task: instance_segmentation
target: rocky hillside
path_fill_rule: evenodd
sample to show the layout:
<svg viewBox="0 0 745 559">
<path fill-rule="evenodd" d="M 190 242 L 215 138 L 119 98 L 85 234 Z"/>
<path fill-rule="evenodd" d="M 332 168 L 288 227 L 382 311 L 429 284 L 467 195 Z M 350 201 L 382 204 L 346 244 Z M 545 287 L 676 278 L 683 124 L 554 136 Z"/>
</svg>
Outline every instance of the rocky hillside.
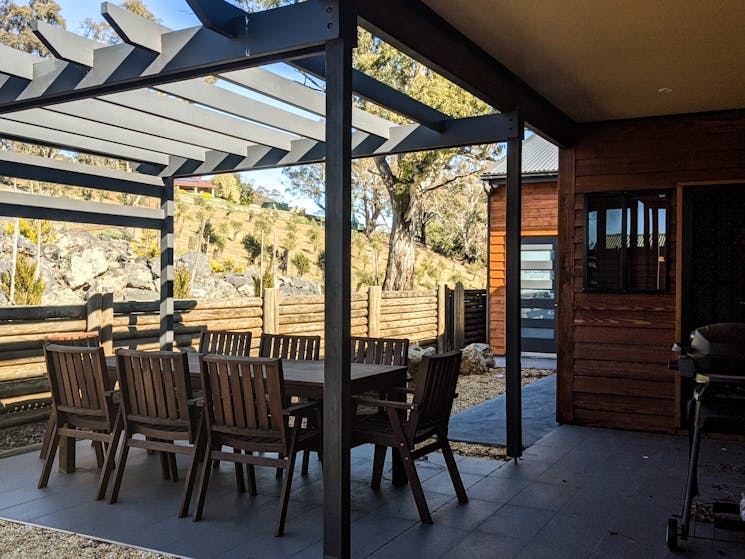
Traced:
<svg viewBox="0 0 745 559">
<path fill-rule="evenodd" d="M 263 229 L 266 254 L 264 269 L 271 270 L 268 246 L 276 243 L 283 255 L 277 263 L 277 285 L 284 295 L 313 295 L 322 293 L 324 230 L 321 222 L 292 212 L 237 205 L 220 200 L 180 192 L 177 202 L 176 226 L 176 268 L 186 270 L 192 276 L 190 296 L 200 298 L 225 298 L 255 296 L 259 276 L 259 257 L 252 261 L 243 243 L 247 234 L 259 239 Z M 75 304 L 84 302 L 90 293 L 113 292 L 116 300 L 157 300 L 159 287 L 159 267 L 157 238 L 154 233 L 138 230 L 98 227 L 56 222 L 50 225 L 52 239 L 42 245 L 41 274 L 46 285 L 41 304 Z M 417 288 L 433 288 L 437 283 L 463 281 L 467 286 L 482 287 L 485 275 L 485 267 L 467 268 L 419 246 L 417 252 Z M 358 290 L 383 279 L 386 262 L 385 234 L 371 242 L 362 233 L 354 232 L 352 245 L 353 288 Z M 0 218 L 0 274 L 11 269 L 12 237 L 8 232 L 11 220 Z M 36 245 L 21 235 L 18 252 L 33 261 L 36 256 Z M 199 251 L 200 235 L 207 219 L 214 234 L 213 240 Z M 308 262 L 301 278 L 293 257 L 303 254 Z M 0 305 L 9 303 L 4 290 L 0 288 Z"/>
</svg>

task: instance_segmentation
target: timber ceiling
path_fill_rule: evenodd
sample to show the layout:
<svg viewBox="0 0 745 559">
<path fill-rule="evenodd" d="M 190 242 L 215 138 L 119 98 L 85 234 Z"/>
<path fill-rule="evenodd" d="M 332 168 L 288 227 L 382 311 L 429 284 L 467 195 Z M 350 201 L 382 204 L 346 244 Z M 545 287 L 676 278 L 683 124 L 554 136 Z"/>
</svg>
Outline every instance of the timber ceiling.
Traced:
<svg viewBox="0 0 745 559">
<path fill-rule="evenodd" d="M 584 122 L 745 108 L 745 2 L 738 0 L 701 1 L 697 0 L 543 0 L 539 1 L 451 0 L 423 0 L 436 12 L 577 122 Z"/>
</svg>

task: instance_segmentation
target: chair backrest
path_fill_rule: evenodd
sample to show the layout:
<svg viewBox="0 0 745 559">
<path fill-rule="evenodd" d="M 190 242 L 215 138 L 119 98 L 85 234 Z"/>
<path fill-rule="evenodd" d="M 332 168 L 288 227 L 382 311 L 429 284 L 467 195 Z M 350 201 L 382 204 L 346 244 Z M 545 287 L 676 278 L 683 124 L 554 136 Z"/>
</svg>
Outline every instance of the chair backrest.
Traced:
<svg viewBox="0 0 745 559">
<path fill-rule="evenodd" d="M 393 365 L 399 365 L 404 366 L 408 364 L 408 353 L 409 339 L 403 339 L 389 338 L 355 337 L 351 337 L 351 361 L 355 363 L 366 364 Z"/>
<path fill-rule="evenodd" d="M 50 343 L 48 344 L 84 347 L 97 347 L 101 345 L 99 333 L 94 331 L 88 332 L 84 332 L 73 332 L 47 335 L 45 338 L 45 344 Z"/>
<path fill-rule="evenodd" d="M 290 335 L 270 334 L 262 333 L 260 342 L 259 357 L 290 359 L 295 360 L 319 360 L 321 336 L 310 336 Z"/>
<path fill-rule="evenodd" d="M 188 402 L 192 397 L 191 379 L 188 370 L 187 354 L 182 352 L 150 352 L 119 349 L 117 355 L 119 377 L 125 421 L 180 428 L 182 432 L 187 432 L 191 435 L 194 427 Z"/>
<path fill-rule="evenodd" d="M 419 430 L 437 427 L 446 431 L 455 396 L 461 360 L 461 351 L 455 351 L 449 353 L 441 354 L 425 355 L 422 359 L 414 391 L 413 402 L 418 407 L 411 413 L 408 425 L 410 440 L 414 440 L 414 434 Z"/>
<path fill-rule="evenodd" d="M 66 415 L 83 416 L 103 424 L 94 428 L 112 428 L 114 416 L 105 392 L 109 389 L 107 381 L 105 355 L 101 346 L 92 348 L 51 344 L 46 344 L 44 348 L 45 357 L 52 396 L 58 420 L 63 422 Z"/>
<path fill-rule="evenodd" d="M 257 437 L 268 440 L 279 439 L 284 448 L 287 443 L 287 421 L 283 414 L 283 409 L 290 403 L 285 394 L 281 359 L 221 356 L 208 354 L 200 357 L 206 421 L 209 431 L 229 435 Z"/>
<path fill-rule="evenodd" d="M 199 352 L 232 356 L 246 357 L 250 356 L 252 335 L 250 331 L 246 332 L 230 331 L 210 331 L 206 330 L 201 332 L 199 347 Z"/>
</svg>

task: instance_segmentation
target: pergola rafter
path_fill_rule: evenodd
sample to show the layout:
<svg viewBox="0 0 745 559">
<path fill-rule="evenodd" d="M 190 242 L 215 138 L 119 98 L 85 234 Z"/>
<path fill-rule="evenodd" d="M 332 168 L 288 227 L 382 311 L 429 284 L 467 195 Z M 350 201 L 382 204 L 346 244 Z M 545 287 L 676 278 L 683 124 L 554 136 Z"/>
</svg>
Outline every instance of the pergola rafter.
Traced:
<svg viewBox="0 0 745 559">
<path fill-rule="evenodd" d="M 519 150 L 525 107 L 530 121 L 546 135 L 564 141 L 571 137 L 571 121 L 442 21 L 419 0 L 312 0 L 251 14 L 220 0 L 187 0 L 204 25 L 175 31 L 104 2 L 101 11 L 123 42 L 109 47 L 40 22 L 35 31 L 53 55 L 45 60 L 0 45 L 0 137 L 126 160 L 132 172 L 115 171 L 64 161 L 0 151 L 0 174 L 158 198 L 159 210 L 3 191 L 0 214 L 160 229 L 161 258 L 161 346 L 168 350 L 173 342 L 174 177 L 178 177 L 322 162 L 326 163 L 326 346 L 324 402 L 324 556 L 348 557 L 350 544 L 349 443 L 349 374 L 351 158 L 509 141 L 508 196 L 510 207 L 519 209 L 520 183 Z M 351 67 L 358 22 L 486 101 L 503 113 L 455 119 Z M 507 372 L 512 411 L 519 410 L 519 304 L 512 302 L 507 320 L 513 329 Z M 326 81 L 324 93 L 259 66 L 281 61 Z M 405 117 L 411 124 L 398 124 L 351 106 L 354 95 Z M 519 263 L 520 219 L 512 217 L 508 226 L 507 260 Z M 507 277 L 507 297 L 519 301 L 519 269 Z M 521 455 L 520 429 L 511 431 L 510 456 Z M 451 49 L 460 56 L 457 62 L 443 60 Z M 216 84 L 200 80 L 215 75 Z"/>
</svg>

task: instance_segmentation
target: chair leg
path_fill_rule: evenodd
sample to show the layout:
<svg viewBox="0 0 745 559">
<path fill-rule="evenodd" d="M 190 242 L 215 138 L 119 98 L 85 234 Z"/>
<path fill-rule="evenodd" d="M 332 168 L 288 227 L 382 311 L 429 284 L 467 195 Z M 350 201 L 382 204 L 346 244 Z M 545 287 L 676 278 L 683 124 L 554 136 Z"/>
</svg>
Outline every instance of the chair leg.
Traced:
<svg viewBox="0 0 745 559">
<path fill-rule="evenodd" d="M 181 518 L 188 516 L 189 506 L 199 467 L 202 462 L 205 442 L 203 432 L 203 426 L 201 421 L 198 426 L 193 449 L 193 454 L 187 471 L 184 490 L 179 510 L 178 517 Z"/>
<path fill-rule="evenodd" d="M 234 464 L 236 484 L 237 489 L 239 493 L 245 493 L 246 491 L 245 479 L 243 471 L 243 465 L 239 462 L 235 461 Z M 239 454 L 242 452 L 238 449 L 233 449 L 234 454 Z"/>
<path fill-rule="evenodd" d="M 280 537 L 283 535 L 292 481 L 297 452 L 291 451 L 286 459 L 287 463 L 284 473 L 283 483 L 280 498 L 280 508 L 275 533 L 275 537 Z"/>
<path fill-rule="evenodd" d="M 91 441 L 91 446 L 93 447 L 96 457 L 98 468 L 102 468 L 104 463 L 105 457 L 105 453 L 101 441 Z"/>
<path fill-rule="evenodd" d="M 404 468 L 408 478 L 410 487 L 420 516 L 421 522 L 425 524 L 433 524 L 433 522 L 419 478 L 408 446 L 405 444 L 398 447 L 398 451 L 402 459 Z"/>
<path fill-rule="evenodd" d="M 171 480 L 171 472 L 169 460 L 165 452 L 158 452 L 161 466 L 162 478 L 164 480 Z"/>
<path fill-rule="evenodd" d="M 275 478 L 278 479 L 282 479 L 283 473 L 283 469 L 279 467 L 277 468 L 276 469 Z M 282 453 L 278 453 L 277 459 L 283 459 L 284 457 Z"/>
<path fill-rule="evenodd" d="M 311 451 L 306 449 L 303 453 L 302 463 L 301 470 L 301 475 L 304 476 L 308 475 L 309 468 L 310 456 Z"/>
<path fill-rule="evenodd" d="M 116 468 L 113 487 L 108 502 L 110 504 L 117 503 L 118 495 L 121 485 L 124 471 L 129 450 L 129 437 L 126 436 L 119 461 Z"/>
<path fill-rule="evenodd" d="M 167 458 L 170 471 L 170 478 L 174 483 L 179 481 L 178 468 L 176 457 L 176 453 L 168 453 Z"/>
<path fill-rule="evenodd" d="M 253 464 L 247 464 L 246 467 L 247 471 L 248 485 L 248 491 L 251 496 L 256 496 L 257 494 L 256 482 L 255 473 L 255 468 Z M 251 451 L 247 451 L 246 454 L 251 455 L 252 453 Z"/>
<path fill-rule="evenodd" d="M 40 452 L 40 459 L 45 459 L 49 451 L 51 439 L 52 432 L 56 423 L 56 412 L 52 409 L 48 420 L 47 427 L 43 440 L 42 445 Z"/>
<path fill-rule="evenodd" d="M 46 453 L 45 460 L 40 478 L 38 484 L 39 489 L 47 487 L 48 481 L 53 463 L 56 455 L 60 440 L 60 436 L 58 434 L 58 427 L 55 419 L 50 436 L 50 440 L 48 449 Z"/>
<path fill-rule="evenodd" d="M 195 522 L 200 521 L 202 517 L 207 489 L 214 460 L 211 459 L 212 449 L 210 444 L 208 443 L 206 449 L 204 463 L 202 467 L 201 475 L 197 492 L 197 498 L 193 520 Z"/>
<path fill-rule="evenodd" d="M 375 489 L 379 489 L 381 484 L 387 447 L 380 445 L 375 445 L 373 465 L 373 472 L 371 482 L 371 487 Z"/>
<path fill-rule="evenodd" d="M 121 415 L 118 413 L 112 430 L 112 439 L 108 446 L 102 467 L 102 471 L 100 475 L 96 500 L 103 500 L 105 496 L 115 460 L 115 456 L 122 427 L 121 424 Z"/>
<path fill-rule="evenodd" d="M 465 488 L 463 484 L 447 437 L 437 437 L 440 438 L 442 445 L 442 452 L 457 496 L 460 504 L 464 504 L 468 503 L 468 499 Z"/>
</svg>

